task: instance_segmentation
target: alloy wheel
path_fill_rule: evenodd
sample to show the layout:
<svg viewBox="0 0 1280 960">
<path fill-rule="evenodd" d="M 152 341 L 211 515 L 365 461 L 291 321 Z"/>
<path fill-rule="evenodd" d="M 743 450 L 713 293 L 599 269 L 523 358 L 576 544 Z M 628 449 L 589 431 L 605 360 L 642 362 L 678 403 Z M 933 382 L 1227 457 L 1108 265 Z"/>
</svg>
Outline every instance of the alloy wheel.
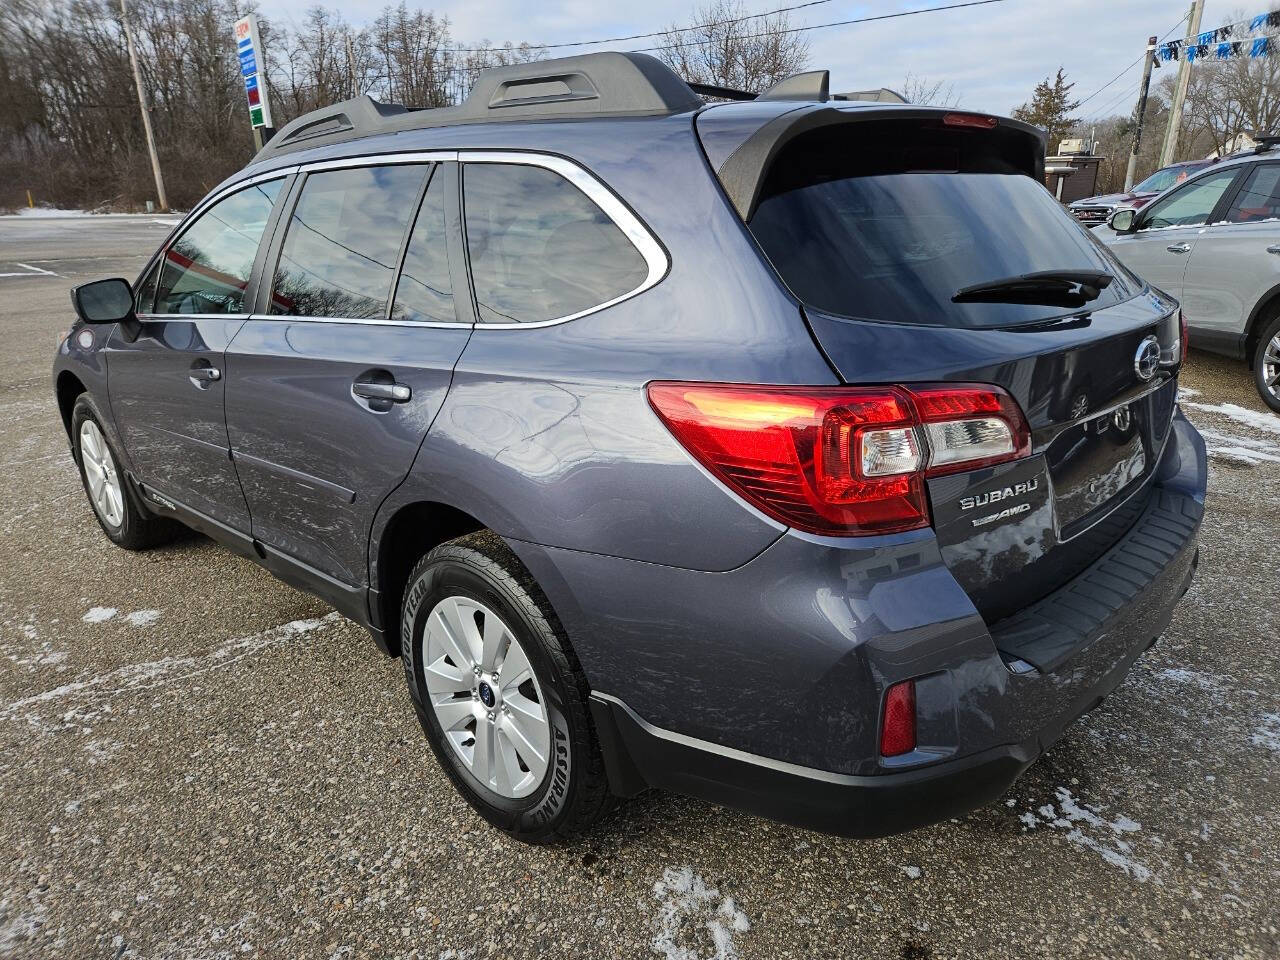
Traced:
<svg viewBox="0 0 1280 960">
<path fill-rule="evenodd" d="M 1280 399 L 1280 333 L 1277 333 L 1266 345 L 1262 363 L 1262 380 L 1266 388 L 1274 398 Z"/>
<path fill-rule="evenodd" d="M 526 654 L 515 634 L 492 609 L 466 596 L 450 596 L 439 601 L 429 613 L 423 636 L 422 662 L 430 704 L 447 742 L 474 777 L 492 791 L 508 799 L 518 799 L 533 793 L 541 784 L 550 761 L 551 729 L 542 690 Z"/>
<path fill-rule="evenodd" d="M 81 456 L 92 505 L 99 516 L 109 527 L 118 528 L 122 525 L 124 516 L 124 496 L 120 476 L 112 454 L 98 425 L 92 420 L 85 420 L 80 427 L 79 435 Z"/>
</svg>

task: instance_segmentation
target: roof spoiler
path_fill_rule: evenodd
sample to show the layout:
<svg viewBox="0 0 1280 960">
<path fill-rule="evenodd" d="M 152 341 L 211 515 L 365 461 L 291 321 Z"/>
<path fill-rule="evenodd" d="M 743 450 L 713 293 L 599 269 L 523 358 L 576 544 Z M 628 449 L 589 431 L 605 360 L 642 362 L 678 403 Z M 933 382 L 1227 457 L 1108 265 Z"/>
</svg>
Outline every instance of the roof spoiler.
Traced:
<svg viewBox="0 0 1280 960">
<path fill-rule="evenodd" d="M 727 195 L 744 222 L 749 222 L 755 211 L 766 176 L 782 149 L 798 136 L 832 125 L 896 119 L 937 120 L 947 124 L 947 117 L 972 117 L 980 115 L 945 108 L 905 105 L 848 107 L 816 103 L 790 109 L 766 122 L 735 147 L 720 164 L 716 172 Z M 1034 126 L 1012 119 L 991 117 L 995 128 L 1028 137 L 1028 149 L 1023 172 L 1043 181 L 1046 132 Z"/>
</svg>

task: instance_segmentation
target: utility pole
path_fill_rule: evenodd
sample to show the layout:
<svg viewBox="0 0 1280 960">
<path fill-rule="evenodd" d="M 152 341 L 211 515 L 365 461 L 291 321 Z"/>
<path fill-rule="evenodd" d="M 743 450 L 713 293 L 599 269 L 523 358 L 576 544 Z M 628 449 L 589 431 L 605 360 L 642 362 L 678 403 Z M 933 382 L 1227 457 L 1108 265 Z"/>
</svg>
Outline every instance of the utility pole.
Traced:
<svg viewBox="0 0 1280 960">
<path fill-rule="evenodd" d="M 1127 193 L 1132 187 L 1135 179 L 1136 165 L 1140 148 L 1151 75 L 1156 53 L 1157 37 L 1151 36 L 1148 41 L 1140 94 L 1136 110 L 1136 121 L 1131 152 L 1128 160 L 1123 190 Z"/>
<path fill-rule="evenodd" d="M 132 67 L 156 188 L 160 212 L 167 212 L 168 208 L 167 199 L 161 170 L 142 77 L 129 24 L 125 0 L 120 0 L 122 23 L 126 38 L 128 52 Z"/>
<path fill-rule="evenodd" d="M 345 44 L 347 57 L 349 77 L 350 97 L 352 100 L 357 96 L 356 71 L 354 50 L 350 32 L 348 32 L 345 39 Z"/>
<path fill-rule="evenodd" d="M 1185 99 L 1190 73 L 1190 63 L 1187 52 L 1199 33 L 1203 8 L 1203 0 L 1193 0 L 1188 19 L 1188 30 L 1182 51 L 1174 98 L 1160 156 L 1159 166 L 1163 167 L 1173 162 L 1176 151 Z"/>
</svg>

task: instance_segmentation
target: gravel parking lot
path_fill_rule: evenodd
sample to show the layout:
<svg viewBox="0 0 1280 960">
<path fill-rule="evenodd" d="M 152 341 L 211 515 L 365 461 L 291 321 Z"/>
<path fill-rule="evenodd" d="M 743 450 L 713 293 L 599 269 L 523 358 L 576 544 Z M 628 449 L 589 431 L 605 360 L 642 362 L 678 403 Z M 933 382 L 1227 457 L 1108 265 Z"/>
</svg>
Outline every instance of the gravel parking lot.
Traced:
<svg viewBox="0 0 1280 960">
<path fill-rule="evenodd" d="M 474 816 L 439 771 L 414 720 L 399 664 L 380 655 L 362 629 L 199 536 L 147 554 L 116 550 L 97 528 L 74 471 L 48 379 L 56 334 L 70 324 L 67 287 L 98 276 L 134 275 L 168 228 L 166 217 L 0 220 L 0 802 L 0 958 L 422 957 L 431 960 L 496 957 L 837 958 L 1069 957 L 1280 958 L 1280 550 L 1280 418 L 1265 411 L 1243 366 L 1195 353 L 1183 377 L 1184 407 L 1213 451 L 1199 577 L 1166 634 L 1107 703 L 1082 720 L 998 802 L 961 819 L 883 841 L 851 841 L 813 834 L 683 798 L 653 793 L 623 806 L 588 840 L 568 849 L 534 849 L 509 841 Z"/>
</svg>

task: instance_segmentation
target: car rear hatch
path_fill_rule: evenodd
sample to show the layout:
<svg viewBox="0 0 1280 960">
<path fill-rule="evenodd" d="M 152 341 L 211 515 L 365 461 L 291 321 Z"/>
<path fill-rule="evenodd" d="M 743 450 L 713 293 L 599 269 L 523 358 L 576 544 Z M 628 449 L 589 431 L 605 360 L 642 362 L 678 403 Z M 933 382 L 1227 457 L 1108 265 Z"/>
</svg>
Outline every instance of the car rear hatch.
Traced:
<svg viewBox="0 0 1280 960">
<path fill-rule="evenodd" d="M 1032 432 L 1030 456 L 927 480 L 932 522 L 946 562 L 988 623 L 996 624 L 1072 580 L 1118 541 L 1141 514 L 1174 412 L 1181 347 L 1177 305 L 1145 287 L 1083 229 L 1043 187 L 1043 143 L 1037 130 L 1015 121 L 927 108 L 821 104 L 757 105 L 704 110 L 696 122 L 706 153 L 730 198 L 773 267 L 802 304 L 813 337 L 843 381 L 849 384 L 983 383 L 999 385 L 1017 401 Z"/>
</svg>

